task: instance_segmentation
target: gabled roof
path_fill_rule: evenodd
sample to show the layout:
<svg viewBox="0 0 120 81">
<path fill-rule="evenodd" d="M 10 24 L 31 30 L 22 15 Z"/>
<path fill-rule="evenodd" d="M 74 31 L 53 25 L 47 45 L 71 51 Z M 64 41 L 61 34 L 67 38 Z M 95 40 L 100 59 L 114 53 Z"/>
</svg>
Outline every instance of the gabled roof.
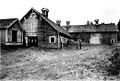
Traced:
<svg viewBox="0 0 120 81">
<path fill-rule="evenodd" d="M 117 26 L 113 23 L 109 23 L 111 24 L 105 24 L 91 25 L 70 25 L 68 29 L 69 34 L 70 33 L 74 33 L 85 32 L 118 32 Z M 65 28 L 66 27 L 68 26 L 61 26 Z"/>
<path fill-rule="evenodd" d="M 11 18 L 9 19 L 0 19 L 0 29 L 4 29 L 8 28 L 18 20 L 17 18 Z"/>
<path fill-rule="evenodd" d="M 28 14 L 32 11 L 33 11 L 39 15 L 40 15 L 41 18 L 45 20 L 45 21 L 49 23 L 50 26 L 51 24 L 51 28 L 52 27 L 57 31 L 60 33 L 61 33 L 69 37 L 71 37 L 71 35 L 67 32 L 60 26 L 57 25 L 52 21 L 48 18 L 43 16 L 42 14 L 35 9 L 33 8 L 31 8 L 28 12 L 20 21 L 21 22 L 23 22 L 24 18 L 24 17 L 28 17 Z"/>
</svg>

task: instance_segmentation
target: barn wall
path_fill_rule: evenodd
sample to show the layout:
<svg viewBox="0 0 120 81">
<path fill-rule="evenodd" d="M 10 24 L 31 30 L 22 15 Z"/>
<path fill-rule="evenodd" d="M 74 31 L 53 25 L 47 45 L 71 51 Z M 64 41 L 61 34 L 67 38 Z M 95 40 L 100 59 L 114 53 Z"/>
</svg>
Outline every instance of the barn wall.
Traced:
<svg viewBox="0 0 120 81">
<path fill-rule="evenodd" d="M 118 32 L 117 35 L 117 41 L 120 41 L 120 32 Z"/>
<path fill-rule="evenodd" d="M 80 39 L 82 39 L 82 43 L 83 42 L 89 43 L 90 41 L 91 33 L 70 33 L 70 34 L 75 40 Z"/>
<path fill-rule="evenodd" d="M 38 45 L 39 47 L 48 48 L 58 48 L 58 34 L 57 33 L 46 21 L 42 20 L 42 21 L 38 23 L 40 23 L 38 29 Z M 56 38 L 56 43 L 49 43 L 49 36 L 55 36 Z"/>
<path fill-rule="evenodd" d="M 111 44 L 117 42 L 117 33 L 103 33 L 101 34 L 102 36 L 102 40 L 101 38 L 102 44 Z"/>
<path fill-rule="evenodd" d="M 0 36 L 1 42 L 2 43 L 6 42 L 5 41 L 6 35 L 6 30 L 0 30 L 1 38 Z"/>
<path fill-rule="evenodd" d="M 23 42 L 23 33 L 20 28 L 18 24 L 16 23 L 12 25 L 13 26 L 9 28 L 8 31 L 8 42 L 12 42 L 12 30 L 16 30 L 17 32 L 17 42 Z"/>
</svg>

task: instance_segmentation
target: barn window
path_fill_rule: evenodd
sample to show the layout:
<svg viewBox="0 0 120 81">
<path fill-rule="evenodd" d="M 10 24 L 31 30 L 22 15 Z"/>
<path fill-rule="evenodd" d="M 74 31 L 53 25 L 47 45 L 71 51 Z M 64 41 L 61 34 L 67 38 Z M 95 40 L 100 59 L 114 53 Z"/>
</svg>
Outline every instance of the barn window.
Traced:
<svg viewBox="0 0 120 81">
<path fill-rule="evenodd" d="M 54 36 L 49 36 L 49 43 L 56 43 L 56 37 Z"/>
</svg>

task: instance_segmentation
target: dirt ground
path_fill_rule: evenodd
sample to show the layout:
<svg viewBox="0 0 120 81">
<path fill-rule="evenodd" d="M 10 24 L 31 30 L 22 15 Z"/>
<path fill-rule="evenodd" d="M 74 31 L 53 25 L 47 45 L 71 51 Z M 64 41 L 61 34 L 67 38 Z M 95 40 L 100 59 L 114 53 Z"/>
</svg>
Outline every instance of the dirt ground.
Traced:
<svg viewBox="0 0 120 81">
<path fill-rule="evenodd" d="M 120 76 L 107 76 L 107 74 L 105 70 L 104 71 L 105 65 L 109 64 L 108 57 L 111 56 L 111 51 L 112 53 L 113 48 L 108 46 L 85 46 L 87 47 L 83 47 L 80 51 L 80 49 L 49 49 L 45 50 L 39 49 L 35 47 L 25 48 L 24 49 L 20 48 L 15 51 L 6 52 L 6 53 L 1 56 L 0 69 L 0 75 L 1 81 L 10 81 L 8 80 L 17 81 L 29 81 L 48 80 L 62 80 L 62 81 L 66 80 L 70 80 L 89 81 L 120 81 Z"/>
</svg>

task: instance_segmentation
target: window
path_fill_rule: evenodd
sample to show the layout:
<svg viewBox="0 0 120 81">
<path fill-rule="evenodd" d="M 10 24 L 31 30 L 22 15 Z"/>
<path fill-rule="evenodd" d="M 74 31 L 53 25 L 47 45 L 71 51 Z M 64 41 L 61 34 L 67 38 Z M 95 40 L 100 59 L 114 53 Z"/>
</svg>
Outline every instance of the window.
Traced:
<svg viewBox="0 0 120 81">
<path fill-rule="evenodd" d="M 56 37 L 54 36 L 49 36 L 49 43 L 56 43 Z"/>
<path fill-rule="evenodd" d="M 31 13 L 30 18 L 36 18 L 36 14 L 35 13 Z"/>
<path fill-rule="evenodd" d="M 115 39 L 111 39 L 111 43 L 115 43 Z"/>
</svg>

